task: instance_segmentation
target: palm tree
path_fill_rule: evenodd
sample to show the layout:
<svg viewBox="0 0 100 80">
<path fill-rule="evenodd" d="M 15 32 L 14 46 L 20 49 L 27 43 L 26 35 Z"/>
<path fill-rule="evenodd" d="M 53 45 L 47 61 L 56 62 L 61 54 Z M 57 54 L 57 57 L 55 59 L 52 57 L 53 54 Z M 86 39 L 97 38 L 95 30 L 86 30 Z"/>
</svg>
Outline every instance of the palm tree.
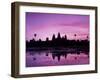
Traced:
<svg viewBox="0 0 100 80">
<path fill-rule="evenodd" d="M 89 37 L 87 35 L 86 37 L 87 41 Z"/>
<path fill-rule="evenodd" d="M 35 33 L 34 36 L 35 37 L 38 35 Z"/>
<path fill-rule="evenodd" d="M 37 34 L 35 32 L 34 36 L 36 39 Z"/>
<path fill-rule="evenodd" d="M 76 36 L 78 35 L 74 34 L 75 39 L 76 41 Z"/>
</svg>

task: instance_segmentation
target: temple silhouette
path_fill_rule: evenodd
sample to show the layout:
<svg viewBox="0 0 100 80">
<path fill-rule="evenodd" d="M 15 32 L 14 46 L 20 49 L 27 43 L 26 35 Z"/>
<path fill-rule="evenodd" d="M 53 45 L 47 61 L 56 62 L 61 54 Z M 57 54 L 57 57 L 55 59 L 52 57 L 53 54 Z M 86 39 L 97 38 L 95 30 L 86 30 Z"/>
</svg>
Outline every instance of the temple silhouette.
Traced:
<svg viewBox="0 0 100 80">
<path fill-rule="evenodd" d="M 42 39 L 36 40 L 35 41 L 35 36 L 36 38 L 37 34 L 34 34 L 33 38 L 34 37 L 32 40 L 28 41 L 26 41 L 26 49 L 31 49 L 29 48 L 33 49 L 32 48 L 34 49 L 34 47 L 36 51 L 36 47 L 38 50 L 38 48 L 45 49 L 46 48 L 47 50 L 48 46 L 50 50 L 50 47 L 55 48 L 59 48 L 68 47 L 72 47 L 70 48 L 75 47 L 77 47 L 82 48 L 80 47 L 84 48 L 83 47 L 88 49 L 89 51 L 89 44 L 88 35 L 85 40 L 78 40 L 72 39 L 74 40 L 69 40 L 67 37 L 67 35 L 65 35 L 61 37 L 60 33 L 58 33 L 56 38 L 54 33 L 52 36 L 52 38 L 50 41 L 48 37 L 47 36 L 45 41 L 40 40 Z M 74 35 L 75 39 L 77 36 L 75 33 Z"/>
</svg>

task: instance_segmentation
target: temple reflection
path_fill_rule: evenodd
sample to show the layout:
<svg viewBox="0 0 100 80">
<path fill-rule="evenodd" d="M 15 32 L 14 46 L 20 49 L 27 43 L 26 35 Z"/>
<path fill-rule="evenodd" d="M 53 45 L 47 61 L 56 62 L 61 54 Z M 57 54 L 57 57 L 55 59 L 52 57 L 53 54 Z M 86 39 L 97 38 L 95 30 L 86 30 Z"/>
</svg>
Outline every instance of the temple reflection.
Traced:
<svg viewBox="0 0 100 80">
<path fill-rule="evenodd" d="M 54 52 L 52 52 L 52 57 L 54 61 L 57 56 L 57 60 L 60 61 L 61 57 L 64 57 L 66 60 L 67 56 L 68 53 L 64 52 L 58 52 L 60 53 Z"/>
<path fill-rule="evenodd" d="M 49 51 L 37 51 L 33 52 L 35 51 L 28 53 L 33 56 L 33 61 L 37 60 L 35 56 L 34 57 L 35 54 L 39 56 L 43 56 L 43 53 L 45 57 L 52 57 L 53 60 L 57 60 L 58 62 L 62 59 L 60 58 L 67 59 L 67 55 L 70 54 L 72 54 L 81 55 L 79 54 L 83 52 L 81 51 L 75 50 L 71 52 L 69 52 L 66 50 L 53 50 Z M 88 54 L 88 58 L 89 57 L 88 53 L 90 52 L 84 52 L 87 56 Z M 77 58 L 78 57 L 74 57 L 75 61 Z"/>
</svg>

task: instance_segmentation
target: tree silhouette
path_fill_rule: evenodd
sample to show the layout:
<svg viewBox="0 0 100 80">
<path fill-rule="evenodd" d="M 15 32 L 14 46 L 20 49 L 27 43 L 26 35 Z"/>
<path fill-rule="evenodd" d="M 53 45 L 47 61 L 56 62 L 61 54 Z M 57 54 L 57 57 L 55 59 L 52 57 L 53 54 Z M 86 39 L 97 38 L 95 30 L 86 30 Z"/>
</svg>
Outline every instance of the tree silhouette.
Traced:
<svg viewBox="0 0 100 80">
<path fill-rule="evenodd" d="M 67 40 L 67 36 L 65 34 L 64 39 Z"/>
<path fill-rule="evenodd" d="M 49 38 L 47 36 L 46 41 L 49 41 Z"/>
<path fill-rule="evenodd" d="M 39 43 L 40 42 L 43 40 L 39 39 Z"/>
<path fill-rule="evenodd" d="M 87 41 L 89 37 L 87 35 L 86 37 Z"/>
<path fill-rule="evenodd" d="M 34 34 L 34 37 L 38 36 L 36 35 L 38 34 Z"/>
<path fill-rule="evenodd" d="M 75 39 L 76 41 L 76 36 L 78 35 L 74 34 Z"/>
<path fill-rule="evenodd" d="M 37 34 L 35 32 L 34 36 L 36 40 L 36 38 Z"/>
</svg>

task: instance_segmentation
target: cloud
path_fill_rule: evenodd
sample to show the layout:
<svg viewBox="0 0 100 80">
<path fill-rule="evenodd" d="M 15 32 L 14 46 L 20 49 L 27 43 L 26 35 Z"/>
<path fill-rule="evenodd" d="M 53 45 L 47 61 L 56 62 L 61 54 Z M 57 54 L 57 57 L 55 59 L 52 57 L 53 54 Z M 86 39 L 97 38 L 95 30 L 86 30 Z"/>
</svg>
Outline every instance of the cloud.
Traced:
<svg viewBox="0 0 100 80">
<path fill-rule="evenodd" d="M 83 22 L 79 21 L 81 22 L 76 22 L 66 23 L 68 22 L 64 23 L 56 24 L 59 26 L 67 26 L 65 27 L 69 26 L 80 27 L 84 27 L 82 26 L 89 28 L 86 26 L 89 26 L 89 23 L 87 22 Z"/>
</svg>

